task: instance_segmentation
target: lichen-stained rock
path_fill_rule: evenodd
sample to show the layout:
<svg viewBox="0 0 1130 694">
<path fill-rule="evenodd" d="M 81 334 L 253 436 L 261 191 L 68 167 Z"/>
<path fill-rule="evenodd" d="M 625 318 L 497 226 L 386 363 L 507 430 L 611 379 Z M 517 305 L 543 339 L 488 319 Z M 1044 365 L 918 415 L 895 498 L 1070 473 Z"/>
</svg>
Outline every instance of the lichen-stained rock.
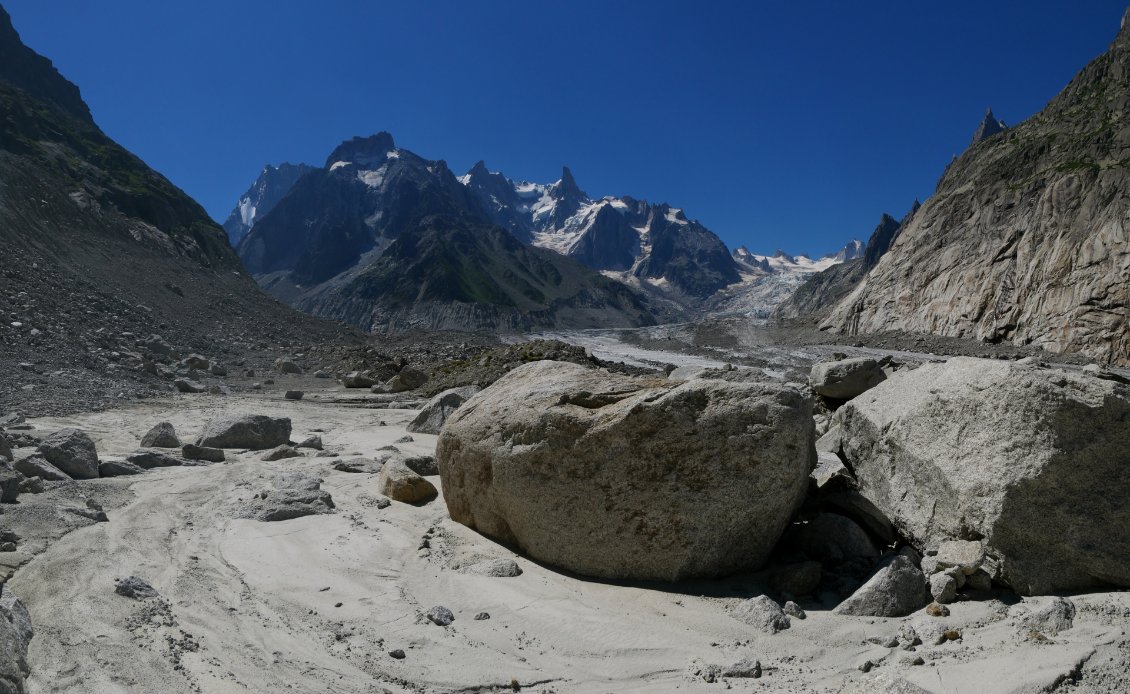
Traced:
<svg viewBox="0 0 1130 694">
<path fill-rule="evenodd" d="M 1073 372 L 992 360 L 957 358 L 898 374 L 843 406 L 834 417 L 841 428 L 844 456 L 858 479 L 859 491 L 921 549 L 946 549 L 941 555 L 963 554 L 948 564 L 989 571 L 991 577 L 1025 595 L 1110 586 L 1130 587 L 1130 386 Z"/>
<path fill-rule="evenodd" d="M 811 398 L 798 389 L 777 384 L 709 380 L 671 381 L 661 378 L 623 376 L 560 362 L 540 361 L 517 368 L 452 413 L 438 441 L 437 458 L 450 517 L 490 537 L 516 545 L 533 558 L 586 575 L 608 578 L 674 580 L 692 576 L 711 576 L 762 565 L 804 497 L 815 456 Z"/>
</svg>

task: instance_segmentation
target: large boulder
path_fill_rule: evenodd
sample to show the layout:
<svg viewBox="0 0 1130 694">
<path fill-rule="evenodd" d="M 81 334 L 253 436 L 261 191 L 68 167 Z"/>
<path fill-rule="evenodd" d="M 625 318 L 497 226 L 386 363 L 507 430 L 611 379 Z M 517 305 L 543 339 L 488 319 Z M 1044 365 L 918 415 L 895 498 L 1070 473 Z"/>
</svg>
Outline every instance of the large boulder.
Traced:
<svg viewBox="0 0 1130 694">
<path fill-rule="evenodd" d="M 520 366 L 468 401 L 447 419 L 436 452 L 450 517 L 504 543 L 516 545 L 533 558 L 586 575 L 606 578 L 674 580 L 692 576 L 712 576 L 762 565 L 803 499 L 815 456 L 811 398 L 794 388 L 773 383 L 744 383 L 715 380 L 672 381 L 651 377 L 635 378 L 548 360 Z"/>
<path fill-rule="evenodd" d="M 81 430 L 66 427 L 44 438 L 38 448 L 39 453 L 50 463 L 60 470 L 76 479 L 90 479 L 98 477 L 98 455 L 93 440 Z"/>
<path fill-rule="evenodd" d="M 264 450 L 288 443 L 292 427 L 290 418 L 279 418 L 262 415 L 230 415 L 209 420 L 197 442 L 198 446 L 216 448 L 245 448 L 255 450 Z"/>
<path fill-rule="evenodd" d="M 442 391 L 427 402 L 417 416 L 407 425 L 407 431 L 414 433 L 438 434 L 449 416 L 468 399 L 482 390 L 477 386 L 466 386 Z"/>
<path fill-rule="evenodd" d="M 396 375 L 389 379 L 386 385 L 391 393 L 397 393 L 417 389 L 426 383 L 428 379 L 428 375 L 419 370 L 409 367 L 405 367 L 399 371 Z"/>
<path fill-rule="evenodd" d="M 27 478 L 38 477 L 46 481 L 67 481 L 73 478 L 50 463 L 40 453 L 17 459 L 12 467 Z"/>
<path fill-rule="evenodd" d="M 957 358 L 898 374 L 844 406 L 835 415 L 842 432 L 843 452 L 858 480 L 859 491 L 921 549 L 931 550 L 950 540 L 980 540 L 985 565 L 995 579 L 1026 595 L 1109 586 L 1130 587 L 1130 388 L 1119 383 L 1061 370 L 992 360 Z"/>
<path fill-rule="evenodd" d="M 810 374 L 810 384 L 817 393 L 829 398 L 844 400 L 856 397 L 885 380 L 887 376 L 876 360 L 868 358 L 852 358 L 831 362 L 816 363 L 812 368 Z"/>
</svg>

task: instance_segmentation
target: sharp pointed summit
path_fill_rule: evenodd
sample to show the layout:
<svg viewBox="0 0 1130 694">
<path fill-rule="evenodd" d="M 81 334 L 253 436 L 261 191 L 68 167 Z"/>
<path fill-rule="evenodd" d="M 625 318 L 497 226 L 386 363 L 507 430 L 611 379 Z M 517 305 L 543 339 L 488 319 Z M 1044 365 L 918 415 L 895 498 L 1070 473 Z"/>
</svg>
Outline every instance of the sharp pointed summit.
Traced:
<svg viewBox="0 0 1130 694">
<path fill-rule="evenodd" d="M 994 135 L 1005 131 L 1008 127 L 1006 123 L 1002 120 L 997 119 L 990 106 L 975 132 L 970 145 L 974 145 L 985 140 Z"/>
</svg>

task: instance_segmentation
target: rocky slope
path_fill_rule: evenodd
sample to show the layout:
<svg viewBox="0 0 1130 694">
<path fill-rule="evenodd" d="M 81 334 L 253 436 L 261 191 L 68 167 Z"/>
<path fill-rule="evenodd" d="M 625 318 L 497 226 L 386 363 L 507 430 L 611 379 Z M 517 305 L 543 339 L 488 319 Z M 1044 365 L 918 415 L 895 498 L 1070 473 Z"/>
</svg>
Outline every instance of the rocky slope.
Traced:
<svg viewBox="0 0 1130 694">
<path fill-rule="evenodd" d="M 239 201 L 223 225 L 232 246 L 236 248 L 257 221 L 269 212 L 295 184 L 301 176 L 316 168 L 306 164 L 297 164 L 283 163 L 277 166 L 267 165 L 256 180 Z"/>
<path fill-rule="evenodd" d="M 682 210 L 665 204 L 653 204 L 626 196 L 592 199 L 578 185 L 566 166 L 559 180 L 550 185 L 512 180 L 501 173 L 489 171 L 481 161 L 459 180 L 473 192 L 494 222 L 507 229 L 518 239 L 559 252 L 597 270 L 621 273 L 635 284 L 658 290 L 670 288 L 687 299 L 704 299 L 722 288 L 740 281 L 739 269 L 723 243 L 715 234 L 695 220 L 688 219 Z"/>
<path fill-rule="evenodd" d="M 919 204 L 916 200 L 910 212 L 901 221 L 897 221 L 885 212 L 864 247 L 855 247 L 858 253 L 841 264 L 833 265 L 807 275 L 793 293 L 777 305 L 773 312 L 773 317 L 783 319 L 822 315 L 858 285 L 870 270 L 887 251 L 893 241 L 919 208 Z"/>
<path fill-rule="evenodd" d="M 373 332 L 417 328 L 520 330 L 537 327 L 636 326 L 655 322 L 642 295 L 552 251 L 526 246 L 493 222 L 471 191 L 457 180 L 442 161 L 429 161 L 396 146 L 388 133 L 354 139 L 340 145 L 328 158 L 324 167 L 305 173 L 270 211 L 261 217 L 239 245 L 240 258 L 269 292 L 310 313 L 343 321 Z M 572 194 L 563 189 L 561 199 L 567 202 Z"/>
<path fill-rule="evenodd" d="M 222 231 L 192 199 L 109 138 L 95 124 L 76 87 L 21 42 L 6 13 L 0 10 L 0 239 L 0 369 L 14 377 L 0 381 L 0 410 L 64 393 L 73 402 L 101 404 L 132 395 L 172 389 L 170 384 L 146 373 L 139 344 L 152 333 L 159 333 L 180 350 L 217 354 L 264 342 L 325 337 L 343 338 L 348 331 L 298 314 L 262 293 L 241 267 Z"/>
<path fill-rule="evenodd" d="M 948 167 L 935 192 L 897 238 L 889 251 L 857 289 L 841 301 L 823 324 L 828 329 L 856 333 L 896 329 L 1038 346 L 1054 352 L 1079 352 L 1099 360 L 1130 363 L 1130 244 L 1127 151 L 1130 147 L 1130 123 L 1126 115 L 1130 100 L 1130 30 L 1125 24 L 1108 50 L 1088 65 L 1040 113 L 1012 128 L 974 144 Z"/>
</svg>

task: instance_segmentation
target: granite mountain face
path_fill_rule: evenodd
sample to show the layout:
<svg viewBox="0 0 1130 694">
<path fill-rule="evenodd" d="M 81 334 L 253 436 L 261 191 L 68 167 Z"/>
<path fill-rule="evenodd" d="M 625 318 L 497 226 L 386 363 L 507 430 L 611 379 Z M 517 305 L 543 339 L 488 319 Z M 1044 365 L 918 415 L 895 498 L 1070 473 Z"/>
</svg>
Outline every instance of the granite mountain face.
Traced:
<svg viewBox="0 0 1130 694">
<path fill-rule="evenodd" d="M 472 191 L 495 223 L 509 230 L 516 238 L 569 256 L 595 270 L 622 273 L 626 278 L 640 282 L 651 289 L 671 289 L 691 301 L 705 299 L 724 287 L 740 281 L 739 269 L 725 245 L 714 233 L 696 221 L 688 219 L 682 210 L 666 204 L 653 204 L 626 196 L 592 199 L 578 185 L 569 169 L 565 167 L 559 180 L 550 184 L 515 181 L 498 172 L 490 172 L 481 160 L 459 180 Z"/>
<path fill-rule="evenodd" d="M 471 190 L 460 182 L 442 161 L 427 160 L 396 146 L 388 132 L 344 142 L 328 158 L 324 167 L 304 173 L 269 211 L 260 217 L 237 248 L 243 262 L 269 292 L 306 311 L 374 331 L 426 328 L 513 330 L 550 327 L 635 326 L 655 322 L 642 295 L 567 258 L 541 248 L 529 247 L 493 221 Z M 561 189 L 561 199 L 567 204 L 575 193 Z"/>
<path fill-rule="evenodd" d="M 1078 352 L 1106 362 L 1130 363 L 1130 170 L 1125 152 L 1130 148 L 1130 130 L 1126 115 L 1130 102 L 1130 30 L 1125 23 L 1109 49 L 1083 69 L 1042 111 L 1022 123 L 975 143 L 947 168 L 934 194 L 898 234 L 886 256 L 878 262 L 858 288 L 840 301 L 821 326 L 849 333 L 904 330 L 1040 347 L 1055 352 Z"/>
<path fill-rule="evenodd" d="M 920 203 L 916 200 L 907 215 L 900 221 L 884 213 L 865 245 L 858 241 L 852 241 L 845 250 L 851 249 L 852 257 L 845 257 L 844 262 L 827 267 L 805 277 L 793 293 L 781 302 L 773 312 L 773 317 L 786 319 L 826 314 L 832 306 L 856 287 L 887 251 L 894 240 L 920 207 Z"/>
<path fill-rule="evenodd" d="M 255 182 L 241 198 L 223 225 L 232 246 L 236 248 L 257 221 L 270 211 L 294 185 L 301 176 L 315 169 L 311 165 L 283 163 L 277 166 L 266 165 Z"/>
</svg>

